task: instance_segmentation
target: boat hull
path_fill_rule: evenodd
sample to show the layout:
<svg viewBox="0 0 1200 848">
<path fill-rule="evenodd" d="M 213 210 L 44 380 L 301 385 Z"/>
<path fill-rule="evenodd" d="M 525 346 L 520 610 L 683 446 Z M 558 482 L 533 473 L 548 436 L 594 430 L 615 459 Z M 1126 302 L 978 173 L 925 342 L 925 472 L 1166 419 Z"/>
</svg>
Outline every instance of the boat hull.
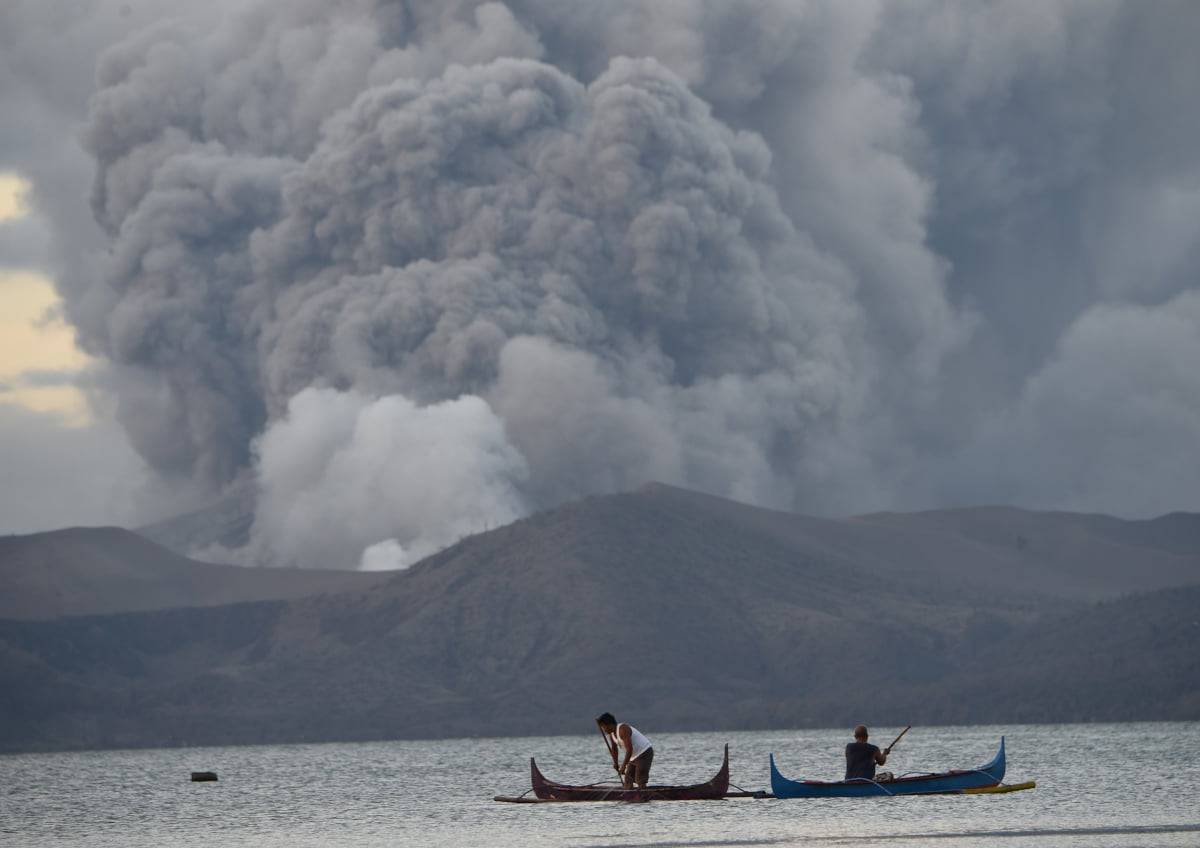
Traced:
<svg viewBox="0 0 1200 848">
<path fill-rule="evenodd" d="M 940 773 L 902 777 L 886 782 L 879 782 L 863 779 L 847 781 L 814 781 L 792 780 L 783 776 L 777 769 L 773 754 L 769 757 L 772 791 L 777 798 L 885 797 L 899 795 L 940 794 L 958 794 L 965 790 L 996 786 L 1003 780 L 1006 766 L 1005 745 L 1003 736 L 997 754 L 989 763 L 976 769 L 956 770 Z"/>
<path fill-rule="evenodd" d="M 531 757 L 531 768 L 532 790 L 537 799 L 543 801 L 613 801 L 636 802 L 667 800 L 707 800 L 724 798 L 728 790 L 729 778 L 728 745 L 725 745 L 722 765 L 716 775 L 707 782 L 685 786 L 648 786 L 643 789 L 629 789 L 611 786 L 573 786 L 556 783 L 545 778 Z"/>
</svg>

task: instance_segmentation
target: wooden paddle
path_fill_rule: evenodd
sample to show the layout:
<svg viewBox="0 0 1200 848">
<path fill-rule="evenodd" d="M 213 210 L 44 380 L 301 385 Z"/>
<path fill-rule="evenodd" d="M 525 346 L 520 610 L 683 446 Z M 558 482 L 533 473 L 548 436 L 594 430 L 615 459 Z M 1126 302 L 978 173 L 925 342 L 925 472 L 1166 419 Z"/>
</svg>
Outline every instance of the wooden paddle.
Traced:
<svg viewBox="0 0 1200 848">
<path fill-rule="evenodd" d="M 618 758 L 615 743 L 610 743 L 608 735 L 604 730 L 602 726 L 597 722 L 598 729 L 601 734 L 603 740 L 612 760 L 613 767 L 624 786 L 624 778 L 618 766 Z"/>
<path fill-rule="evenodd" d="M 908 731 L 912 726 L 910 725 L 905 728 L 884 750 L 885 754 L 889 755 L 892 749 Z"/>
</svg>

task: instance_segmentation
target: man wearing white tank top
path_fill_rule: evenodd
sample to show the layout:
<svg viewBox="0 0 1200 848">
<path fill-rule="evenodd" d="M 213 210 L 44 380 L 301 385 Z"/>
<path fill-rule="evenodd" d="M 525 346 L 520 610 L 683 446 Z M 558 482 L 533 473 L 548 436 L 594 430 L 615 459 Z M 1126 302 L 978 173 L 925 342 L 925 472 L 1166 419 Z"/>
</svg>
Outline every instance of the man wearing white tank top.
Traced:
<svg viewBox="0 0 1200 848">
<path fill-rule="evenodd" d="M 631 725 L 624 723 L 618 723 L 611 713 L 605 712 L 596 719 L 606 740 L 615 767 L 621 775 L 625 788 L 644 788 L 647 784 L 654 753 L 653 748 L 648 738 Z M 624 750 L 624 761 L 618 765 L 618 754 Z"/>
</svg>

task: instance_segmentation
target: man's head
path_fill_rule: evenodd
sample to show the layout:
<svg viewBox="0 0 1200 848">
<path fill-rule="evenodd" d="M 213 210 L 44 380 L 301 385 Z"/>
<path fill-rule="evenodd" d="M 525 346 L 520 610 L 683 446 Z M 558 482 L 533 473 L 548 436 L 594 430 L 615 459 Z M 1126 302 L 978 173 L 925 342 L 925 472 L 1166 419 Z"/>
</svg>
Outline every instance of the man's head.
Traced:
<svg viewBox="0 0 1200 848">
<path fill-rule="evenodd" d="M 856 741 L 862 742 L 866 742 L 868 738 L 868 731 L 865 725 L 859 725 L 854 728 L 853 734 Z"/>
<path fill-rule="evenodd" d="M 606 732 L 611 733 L 616 731 L 617 723 L 612 713 L 606 712 L 598 716 L 596 720 L 599 726 Z"/>
</svg>

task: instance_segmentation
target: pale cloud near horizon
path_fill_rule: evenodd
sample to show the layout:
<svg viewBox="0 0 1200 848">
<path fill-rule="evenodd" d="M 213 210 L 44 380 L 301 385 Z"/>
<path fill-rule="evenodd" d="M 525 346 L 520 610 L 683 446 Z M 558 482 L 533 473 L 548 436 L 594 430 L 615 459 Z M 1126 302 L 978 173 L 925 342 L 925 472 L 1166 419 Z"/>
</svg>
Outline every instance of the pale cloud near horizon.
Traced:
<svg viewBox="0 0 1200 848">
<path fill-rule="evenodd" d="M 27 180 L 21 178 L 13 173 L 0 173 L 0 224 L 10 221 L 26 217 L 29 213 L 26 196 L 30 186 Z"/>
<path fill-rule="evenodd" d="M 370 514 L 321 556 L 345 564 L 391 562 L 476 524 L 654 478 L 770 506 L 827 514 L 1000 502 L 1137 515 L 1200 507 L 1200 423 L 1194 403 L 1200 252 L 1199 7 L 1186 3 L 716 3 L 375 2 L 98 2 L 83 15 L 68 0 L 17 0 L 0 11 L 0 110 L 0 169 L 31 181 L 24 231 L 0 224 L 0 248 L 55 282 L 68 319 L 95 365 L 95 398 L 114 410 L 126 440 L 161 479 L 217 492 L 233 481 L 259 477 L 258 550 L 297 561 L 279 527 L 307 520 L 279 495 L 272 444 L 317 461 L 378 451 L 386 482 L 364 461 L 353 483 L 314 466 L 305 483 L 309 505 L 358 488 L 385 493 L 358 505 Z M 441 479 L 429 453 L 507 460 L 469 463 Z M 383 418 L 409 435 L 392 442 L 353 430 Z M 446 516 L 420 515 L 419 492 L 434 483 Z M 474 491 L 507 493 L 481 508 Z M 326 419 L 313 398 L 345 416 Z"/>
<path fill-rule="evenodd" d="M 73 328 L 62 319 L 62 302 L 51 279 L 19 260 L 32 254 L 0 250 L 0 532 L 29 532 L 69 525 L 129 524 L 138 518 L 140 493 L 149 474 L 144 462 L 134 453 L 121 429 L 110 419 L 96 418 L 81 385 L 94 361 L 76 346 Z M 30 188 L 28 181 L 9 173 L 0 175 L 0 234 L 29 219 L 31 211 L 24 197 Z"/>
<path fill-rule="evenodd" d="M 17 238 L 26 238 L 35 230 L 21 228 L 32 216 L 27 197 L 31 187 L 29 181 L 13 173 L 0 173 L 0 381 L 5 387 L 0 393 L 0 400 L 37 411 L 58 413 L 77 426 L 88 422 L 88 408 L 82 393 L 65 380 L 54 386 L 25 379 L 28 372 L 45 371 L 77 372 L 85 368 L 91 360 L 76 347 L 73 329 L 63 320 L 61 313 L 62 302 L 51 279 L 26 265 L 30 252 L 19 252 L 5 234 L 16 231 Z"/>
<path fill-rule="evenodd" d="M 0 392 L 0 401 L 41 412 L 56 413 L 71 426 L 85 426 L 92 420 L 86 398 L 74 381 L 83 375 L 92 360 L 76 347 L 72 328 L 60 316 L 61 302 L 50 279 L 32 272 L 8 271 L 0 268 L 0 381 L 8 388 Z M 60 379 L 50 380 L 44 377 L 55 373 Z"/>
<path fill-rule="evenodd" d="M 73 426 L 58 414 L 0 401 L 0 533 L 33 532 L 68 526 L 130 525 L 138 518 L 145 465 L 129 447 L 120 430 L 113 422 L 91 422 L 86 426 Z"/>
</svg>

